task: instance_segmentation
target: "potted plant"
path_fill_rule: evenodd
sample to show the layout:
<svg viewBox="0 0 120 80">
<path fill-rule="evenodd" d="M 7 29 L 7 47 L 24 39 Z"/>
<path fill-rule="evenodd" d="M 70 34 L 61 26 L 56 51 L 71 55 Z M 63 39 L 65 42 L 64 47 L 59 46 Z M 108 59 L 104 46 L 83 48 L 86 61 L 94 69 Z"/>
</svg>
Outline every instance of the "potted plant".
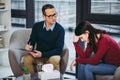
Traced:
<svg viewBox="0 0 120 80">
<path fill-rule="evenodd" d="M 24 66 L 23 69 L 24 72 L 23 77 L 24 80 L 30 80 L 31 76 L 29 72 L 28 71 L 28 67 L 26 66 Z"/>
</svg>

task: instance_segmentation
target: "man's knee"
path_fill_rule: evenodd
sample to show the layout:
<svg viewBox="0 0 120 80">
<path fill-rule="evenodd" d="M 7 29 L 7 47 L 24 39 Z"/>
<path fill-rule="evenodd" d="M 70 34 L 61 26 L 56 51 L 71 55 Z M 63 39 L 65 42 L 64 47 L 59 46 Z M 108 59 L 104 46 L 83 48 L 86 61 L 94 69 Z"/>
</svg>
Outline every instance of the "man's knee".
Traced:
<svg viewBox="0 0 120 80">
<path fill-rule="evenodd" d="M 33 58 L 32 56 L 28 54 L 29 55 L 25 55 L 23 59 L 24 63 L 32 63 L 34 59 Z"/>
<path fill-rule="evenodd" d="M 54 68 L 55 69 L 59 69 L 59 66 L 60 56 L 51 56 L 48 61 L 49 63 L 53 64 Z"/>
<path fill-rule="evenodd" d="M 60 56 L 52 56 L 49 58 L 49 62 L 59 64 L 60 58 Z"/>
</svg>

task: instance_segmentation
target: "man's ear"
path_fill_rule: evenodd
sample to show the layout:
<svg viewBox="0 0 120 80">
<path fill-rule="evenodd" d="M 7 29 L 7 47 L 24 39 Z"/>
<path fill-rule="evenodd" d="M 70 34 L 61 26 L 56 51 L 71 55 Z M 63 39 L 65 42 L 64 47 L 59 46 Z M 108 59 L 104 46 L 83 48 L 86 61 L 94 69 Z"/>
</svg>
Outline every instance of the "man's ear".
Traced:
<svg viewBox="0 0 120 80">
<path fill-rule="evenodd" d="M 45 19 L 45 17 L 46 16 L 42 15 L 43 19 Z"/>
</svg>

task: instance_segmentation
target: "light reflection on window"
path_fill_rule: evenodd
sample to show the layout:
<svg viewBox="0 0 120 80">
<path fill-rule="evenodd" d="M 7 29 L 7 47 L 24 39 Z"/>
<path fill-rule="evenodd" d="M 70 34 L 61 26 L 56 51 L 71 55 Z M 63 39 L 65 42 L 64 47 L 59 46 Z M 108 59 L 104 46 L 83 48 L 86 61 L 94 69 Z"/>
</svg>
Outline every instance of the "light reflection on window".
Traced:
<svg viewBox="0 0 120 80">
<path fill-rule="evenodd" d="M 24 9 L 26 9 L 25 6 L 26 5 L 25 2 L 27 0 L 10 0 L 12 1 L 11 4 L 12 9 L 26 10 Z"/>
<path fill-rule="evenodd" d="M 111 36 L 117 41 L 115 42 L 120 42 L 120 26 L 111 25 L 99 24 L 91 24 L 96 28 L 106 30 L 110 35 L 111 33 Z"/>
<path fill-rule="evenodd" d="M 101 14 L 99 13 L 112 14 L 120 14 L 120 1 L 118 0 L 91 0 L 91 13 L 98 13 Z"/>
</svg>

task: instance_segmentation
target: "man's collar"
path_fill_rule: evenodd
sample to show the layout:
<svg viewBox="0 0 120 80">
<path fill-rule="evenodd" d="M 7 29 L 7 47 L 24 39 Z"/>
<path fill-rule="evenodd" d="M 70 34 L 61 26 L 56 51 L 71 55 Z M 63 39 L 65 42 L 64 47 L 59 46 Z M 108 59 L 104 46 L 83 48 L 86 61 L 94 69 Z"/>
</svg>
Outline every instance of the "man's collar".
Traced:
<svg viewBox="0 0 120 80">
<path fill-rule="evenodd" d="M 49 30 L 53 31 L 53 30 L 55 26 L 56 21 L 50 28 L 51 29 L 47 29 L 45 22 L 44 23 L 43 28 L 46 28 L 47 32 Z"/>
</svg>

